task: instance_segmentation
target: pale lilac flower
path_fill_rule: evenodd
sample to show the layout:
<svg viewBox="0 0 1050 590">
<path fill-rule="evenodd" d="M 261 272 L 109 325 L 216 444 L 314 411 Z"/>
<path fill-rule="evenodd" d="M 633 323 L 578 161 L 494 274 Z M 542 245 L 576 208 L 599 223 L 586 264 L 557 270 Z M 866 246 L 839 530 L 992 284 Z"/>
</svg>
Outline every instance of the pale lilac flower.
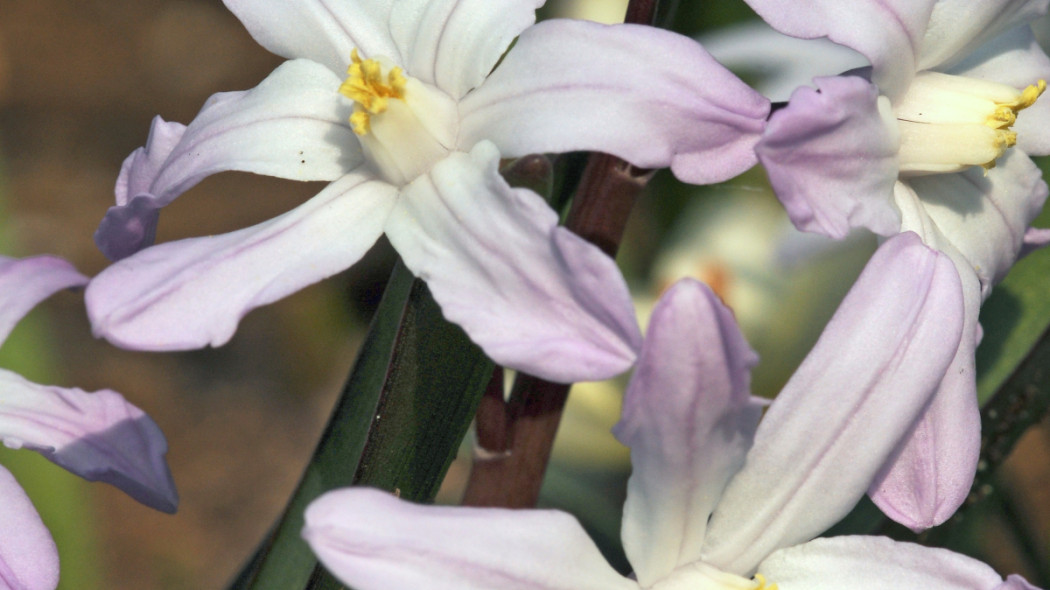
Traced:
<svg viewBox="0 0 1050 590">
<path fill-rule="evenodd" d="M 616 436 L 631 448 L 634 471 L 628 484 L 622 539 L 635 576 L 626 579 L 610 567 L 573 517 L 556 511 L 417 506 L 375 490 L 350 488 L 327 493 L 308 507 L 303 535 L 324 564 L 342 581 L 360 590 L 427 588 L 442 590 L 599 590 L 652 588 L 658 590 L 804 590 L 841 588 L 923 590 L 1024 588 L 1013 577 L 1007 586 L 988 566 L 951 552 L 872 537 L 813 538 L 846 514 L 865 492 L 873 476 L 920 413 L 953 355 L 935 343 L 959 338 L 962 301 L 957 274 L 948 258 L 923 246 L 914 234 L 891 238 L 874 257 L 802 366 L 758 423 L 764 402 L 749 394 L 749 368 L 757 361 L 727 310 L 703 284 L 686 280 L 670 290 L 654 311 L 636 372 L 629 386 Z M 942 351 L 935 359 L 920 353 L 927 348 Z"/>
<path fill-rule="evenodd" d="M 669 167 L 683 179 L 700 183 L 727 180 L 755 163 L 753 147 L 765 123 L 769 103 L 730 74 L 692 40 L 649 27 L 556 20 L 532 26 L 541 0 L 226 0 L 226 4 L 264 47 L 289 59 L 252 91 L 215 94 L 188 127 L 156 119 L 147 145 L 127 158 L 117 185 L 117 201 L 100 226 L 95 241 L 116 263 L 92 281 L 86 296 L 95 332 L 124 347 L 160 350 L 186 349 L 226 343 L 243 314 L 353 265 L 384 232 L 413 273 L 425 279 L 447 318 L 457 323 L 498 363 L 560 381 L 591 380 L 619 373 L 632 365 L 640 338 L 626 287 L 614 264 L 596 248 L 557 225 L 557 216 L 533 191 L 509 188 L 496 171 L 499 160 L 533 153 L 591 150 L 613 153 L 642 168 Z M 299 180 L 334 181 L 309 202 L 273 220 L 230 234 L 189 239 L 140 250 L 152 243 L 159 209 L 206 176 L 224 170 L 241 170 Z"/>
<path fill-rule="evenodd" d="M 31 383 L 13 372 L 0 370 L 0 439 L 6 447 L 34 450 L 69 471 L 91 481 L 104 481 L 119 487 L 141 503 L 166 512 L 174 512 L 179 501 L 164 457 L 167 447 L 163 434 L 150 418 L 114 391 L 102 390 L 93 393 Z M 7 470 L 0 467 L 0 587 L 21 590 L 54 589 L 58 582 L 58 557 L 55 545 L 28 497 Z M 83 286 L 89 280 L 63 260 L 48 255 L 23 259 L 0 258 L 0 342 L 6 339 L 15 324 L 37 304 L 61 289 Z"/>
<path fill-rule="evenodd" d="M 816 88 L 799 88 L 786 108 L 775 112 L 757 151 L 777 193 L 798 228 L 840 238 L 855 227 L 865 227 L 882 236 L 913 230 L 928 244 L 952 256 L 961 277 L 966 308 L 963 339 L 928 411 L 870 493 L 877 504 L 892 518 L 917 530 L 945 521 L 967 496 L 978 463 L 980 427 L 975 381 L 974 352 L 980 336 L 979 305 L 1025 249 L 1045 244 L 1050 234 L 1029 227 L 1047 197 L 1047 184 L 1027 154 L 1050 154 L 1050 99 L 1037 99 L 1050 76 L 1050 61 L 1034 40 L 1028 22 L 1046 12 L 1048 0 L 864 0 L 847 4 L 835 1 L 747 0 L 764 19 L 781 32 L 808 39 L 825 36 L 868 57 L 870 69 L 814 80 Z"/>
</svg>

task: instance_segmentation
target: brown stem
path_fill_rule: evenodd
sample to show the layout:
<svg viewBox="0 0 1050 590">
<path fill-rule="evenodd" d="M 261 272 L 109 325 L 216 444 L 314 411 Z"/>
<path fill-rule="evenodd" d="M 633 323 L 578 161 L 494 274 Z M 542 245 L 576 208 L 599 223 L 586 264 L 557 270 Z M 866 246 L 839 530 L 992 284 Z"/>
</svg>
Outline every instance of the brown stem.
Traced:
<svg viewBox="0 0 1050 590">
<path fill-rule="evenodd" d="M 530 375 L 519 374 L 509 400 L 504 405 L 490 385 L 476 419 L 477 445 L 474 462 L 462 504 L 474 506 L 535 507 L 570 385 L 551 383 Z M 597 153 L 590 156 L 576 197 L 569 212 L 566 226 L 598 246 L 610 256 L 615 256 L 632 207 L 651 176 L 649 172 L 636 169 L 616 157 Z"/>
</svg>

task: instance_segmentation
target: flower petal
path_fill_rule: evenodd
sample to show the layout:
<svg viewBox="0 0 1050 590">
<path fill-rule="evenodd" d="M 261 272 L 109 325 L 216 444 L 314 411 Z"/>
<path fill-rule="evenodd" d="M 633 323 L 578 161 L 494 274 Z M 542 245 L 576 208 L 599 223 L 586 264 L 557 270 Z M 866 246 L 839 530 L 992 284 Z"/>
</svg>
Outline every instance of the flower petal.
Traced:
<svg viewBox="0 0 1050 590">
<path fill-rule="evenodd" d="M 1026 155 L 1013 149 L 999 160 L 996 167 L 986 173 L 981 167 L 975 167 L 959 173 L 910 178 L 896 194 L 897 207 L 905 209 L 904 199 L 911 198 L 900 190 L 912 189 L 918 197 L 922 208 L 946 240 L 959 251 L 980 280 L 982 299 L 987 297 L 993 285 L 1003 278 L 1017 259 L 1024 242 L 1026 230 L 1041 210 L 1049 192 L 1041 171 Z M 932 241 L 915 225 L 902 227 L 919 232 L 931 246 L 948 251 Z"/>
<path fill-rule="evenodd" d="M 481 83 L 491 71 L 512 41 L 524 30 L 535 23 L 535 11 L 546 0 L 403 0 L 394 5 L 390 21 L 390 29 L 403 57 L 402 66 L 414 77 L 437 86 L 457 100 Z"/>
<path fill-rule="evenodd" d="M 884 102 L 879 100 L 877 89 L 864 79 L 854 76 L 815 78 L 816 89 L 803 86 L 794 92 L 787 107 L 774 113 L 756 151 L 775 191 L 795 225 L 801 230 L 817 232 L 836 238 L 844 238 L 853 227 L 866 227 L 881 235 L 891 235 L 900 229 L 900 216 L 892 201 L 893 189 L 898 173 L 899 139 L 896 122 Z"/>
<path fill-rule="evenodd" d="M 118 260 L 152 244 L 154 236 L 158 210 L 211 174 L 231 169 L 297 180 L 333 180 L 364 162 L 360 146 L 348 123 L 351 105 L 337 94 L 340 80 L 318 64 L 301 60 L 284 63 L 253 90 L 214 94 L 187 128 L 155 118 L 146 146 L 137 150 L 126 159 L 116 186 L 117 206 L 110 208 L 95 234 L 96 245 L 111 259 Z"/>
<path fill-rule="evenodd" d="M 10 472 L 0 466 L 0 530 L 5 531 L 0 537 L 0 587 L 13 590 L 55 590 L 59 581 L 59 558 L 56 545 L 29 498 Z"/>
<path fill-rule="evenodd" d="M 296 209 L 256 226 L 221 235 L 187 239 L 154 246 L 108 267 L 90 283 L 85 297 L 95 333 L 122 347 L 144 350 L 184 350 L 224 344 L 231 338 L 240 319 L 250 310 L 282 298 L 306 286 L 345 269 L 357 261 L 381 234 L 383 224 L 396 199 L 396 189 L 363 173 L 348 174 Z"/>
<path fill-rule="evenodd" d="M 557 226 L 557 215 L 533 191 L 509 187 L 496 170 L 500 155 L 491 143 L 481 142 L 469 153 L 455 152 L 403 189 L 402 197 L 386 225 L 387 236 L 410 270 L 427 283 L 447 319 L 462 326 L 469 336 L 497 363 L 556 382 L 601 380 L 623 372 L 633 364 L 641 339 L 628 289 L 614 261 L 585 240 Z"/>
<path fill-rule="evenodd" d="M 743 468 L 732 480 L 713 515 L 704 549 L 704 560 L 734 574 L 749 575 L 756 564 L 774 550 L 811 539 L 845 515 L 865 493 L 873 478 L 923 411 L 958 348 L 962 321 L 962 300 L 958 275 L 949 258 L 922 245 L 917 236 L 909 233 L 891 238 L 878 249 L 826 328 L 820 339 L 765 415 Z"/>
<path fill-rule="evenodd" d="M 761 564 L 759 570 L 782 590 L 837 590 L 843 588 L 854 590 L 882 590 L 888 588 L 899 590 L 995 590 L 1003 580 L 990 566 L 971 558 L 945 549 L 926 547 L 911 543 L 897 542 L 885 537 L 867 536 L 845 536 L 830 538 L 823 538 L 776 552 Z"/>
<path fill-rule="evenodd" d="M 165 512 L 174 513 L 179 502 L 165 459 L 167 443 L 158 426 L 143 412 L 114 391 L 103 390 L 93 393 L 31 383 L 13 372 L 0 370 L 0 388 L 4 393 L 0 406 L 0 437 L 8 448 L 26 448 L 38 452 L 56 464 L 90 481 L 103 481 L 118 487 L 143 504 Z"/>
<path fill-rule="evenodd" d="M 20 259 L 0 256 L 0 344 L 6 339 L 16 324 L 33 308 L 42 301 L 60 290 L 87 284 L 88 278 L 76 271 L 72 265 L 61 258 L 46 255 Z"/>
<path fill-rule="evenodd" d="M 779 33 L 762 21 L 755 20 L 718 29 L 697 38 L 702 46 L 718 61 L 735 72 L 744 74 L 758 91 L 775 101 L 785 101 L 795 89 L 810 82 L 813 77 L 833 75 L 868 65 L 865 58 L 849 48 L 833 43 L 826 39 L 799 39 Z"/>
<path fill-rule="evenodd" d="M 320 63 L 342 77 L 349 63 L 352 49 L 357 48 L 367 57 L 384 56 L 400 63 L 400 56 L 387 27 L 394 0 L 370 0 L 366 2 L 354 2 L 323 0 L 223 0 L 225 4 L 238 18 L 257 42 L 269 51 L 289 59 L 304 58 Z"/>
<path fill-rule="evenodd" d="M 759 16 L 777 30 L 788 35 L 809 39 L 824 37 L 855 50 L 867 57 L 874 67 L 873 79 L 882 93 L 895 100 L 906 90 L 915 72 L 924 35 L 936 0 L 856 0 L 846 3 L 839 0 L 809 0 L 788 5 L 782 0 L 745 0 Z"/>
<path fill-rule="evenodd" d="M 921 46 L 922 50 L 917 69 L 923 70 L 936 68 L 940 71 L 962 59 L 966 59 L 969 54 L 991 39 L 1019 25 L 1025 25 L 1046 13 L 1049 0 L 938 0 L 934 6 Z"/>
<path fill-rule="evenodd" d="M 764 402 L 750 395 L 750 369 L 758 360 L 741 333 L 731 312 L 704 283 L 683 279 L 665 293 L 654 309 L 640 358 L 624 399 L 623 418 L 613 430 L 617 438 L 631 449 L 633 470 L 629 481 L 623 521 L 623 545 L 640 584 L 647 588 L 683 564 L 698 560 L 709 517 L 731 476 L 739 470 L 752 440 Z"/>
<path fill-rule="evenodd" d="M 903 215 L 902 229 L 918 233 L 925 243 L 947 254 L 952 260 L 960 277 L 964 308 L 962 337 L 952 362 L 922 418 L 901 442 L 898 450 L 872 483 L 869 493 L 872 499 L 887 516 L 917 532 L 943 522 L 950 517 L 966 498 L 973 482 L 980 450 L 980 419 L 976 393 L 975 351 L 979 336 L 978 316 L 982 297 L 981 285 L 971 263 L 956 249 L 929 215 L 924 203 L 906 183 L 899 183 L 895 194 Z M 963 196 L 966 190 L 961 190 L 954 195 Z"/>
<path fill-rule="evenodd" d="M 1028 25 L 1022 25 L 1009 30 L 990 40 L 953 67 L 946 73 L 999 82 L 1021 90 L 1041 80 L 1050 80 L 1050 59 L 1035 39 L 1031 29 Z M 1017 147 L 1030 155 L 1050 155 L 1050 135 L 1047 131 L 1050 126 L 1050 99 L 1043 97 L 1019 113 L 1013 128 L 1017 133 Z"/>
<path fill-rule="evenodd" d="M 461 102 L 462 123 L 459 146 L 463 150 L 484 139 L 493 140 L 506 158 L 534 153 L 591 150 L 613 154 L 643 168 L 670 167 L 680 179 L 698 184 L 727 180 L 755 164 L 753 147 L 764 126 L 769 102 L 741 82 L 690 39 L 658 29 L 633 25 L 606 26 L 582 21 L 551 20 L 527 29 L 491 76 Z"/>
<path fill-rule="evenodd" d="M 305 513 L 304 538 L 327 568 L 345 583 L 359 590 L 390 590 L 418 588 L 442 590 L 638 590 L 637 584 L 619 575 L 607 563 L 573 516 L 556 511 L 424 506 L 399 500 L 387 493 L 367 488 L 347 488 L 327 493 L 310 504 Z"/>
</svg>

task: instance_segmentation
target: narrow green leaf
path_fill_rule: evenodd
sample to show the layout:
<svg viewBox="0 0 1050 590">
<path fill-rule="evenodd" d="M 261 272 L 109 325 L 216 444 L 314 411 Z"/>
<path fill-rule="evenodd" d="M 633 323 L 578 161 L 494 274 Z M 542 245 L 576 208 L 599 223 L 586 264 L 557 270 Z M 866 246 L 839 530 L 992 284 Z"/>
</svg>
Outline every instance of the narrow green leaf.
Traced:
<svg viewBox="0 0 1050 590">
<path fill-rule="evenodd" d="M 446 322 L 425 285 L 399 263 L 395 268 L 383 298 L 344 390 L 306 472 L 278 525 L 229 588 L 233 589 L 278 590 L 344 588 L 324 571 L 300 536 L 305 506 L 328 490 L 351 485 L 364 485 L 395 491 L 408 500 L 431 501 L 472 419 L 478 403 L 494 369 L 491 362 L 458 327 Z"/>
<path fill-rule="evenodd" d="M 978 394 L 982 405 L 994 394 L 1017 368 L 1027 355 L 1041 335 L 1050 325 L 1050 250 L 1044 249 L 1032 254 L 1019 262 L 1001 284 L 997 286 L 982 308 L 981 319 L 984 335 L 977 352 Z"/>
</svg>

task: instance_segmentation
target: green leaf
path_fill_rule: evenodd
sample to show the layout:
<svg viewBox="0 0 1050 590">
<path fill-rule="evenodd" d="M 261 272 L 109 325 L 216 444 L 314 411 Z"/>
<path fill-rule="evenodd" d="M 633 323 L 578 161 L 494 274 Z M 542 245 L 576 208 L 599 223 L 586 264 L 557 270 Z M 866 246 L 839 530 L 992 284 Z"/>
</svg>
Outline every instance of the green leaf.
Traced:
<svg viewBox="0 0 1050 590">
<path fill-rule="evenodd" d="M 476 407 L 493 371 L 493 364 L 459 328 L 445 320 L 425 285 L 399 263 L 394 270 L 368 334 L 336 408 L 311 461 L 280 522 L 234 582 L 230 589 L 275 590 L 345 588 L 320 566 L 300 535 L 306 505 L 326 491 L 351 485 L 373 486 L 397 492 L 402 498 L 423 502 L 432 500 L 475 413 Z"/>
<path fill-rule="evenodd" d="M 976 355 L 979 399 L 982 405 L 994 394 L 1018 367 L 1050 324 L 1050 249 L 1043 249 L 1032 254 L 1019 262 L 1001 284 L 997 286 L 983 306 L 980 317 L 984 335 Z"/>
</svg>

